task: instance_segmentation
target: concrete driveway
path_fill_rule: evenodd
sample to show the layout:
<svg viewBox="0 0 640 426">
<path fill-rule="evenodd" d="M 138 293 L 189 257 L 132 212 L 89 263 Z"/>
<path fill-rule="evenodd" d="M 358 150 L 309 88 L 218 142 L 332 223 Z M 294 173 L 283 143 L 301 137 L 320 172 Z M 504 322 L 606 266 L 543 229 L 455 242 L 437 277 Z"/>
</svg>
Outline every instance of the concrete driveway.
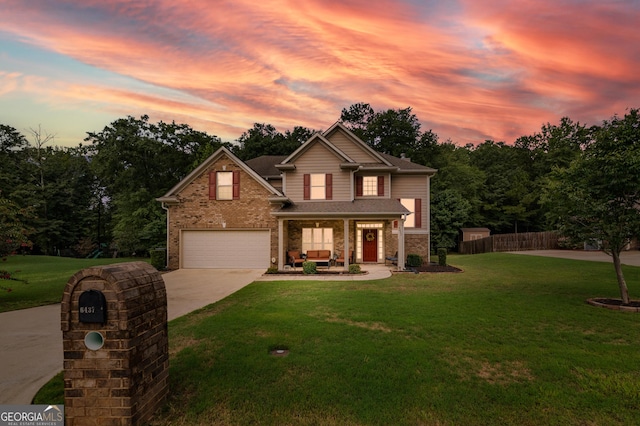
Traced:
<svg viewBox="0 0 640 426">
<path fill-rule="evenodd" d="M 601 251 L 591 250 L 586 251 L 580 250 L 533 250 L 531 251 L 526 251 L 510 252 L 514 254 L 530 255 L 561 258 L 578 260 L 582 260 L 606 262 L 612 263 L 612 257 Z M 636 250 L 629 250 L 621 253 L 621 263 L 626 265 L 635 266 L 640 266 L 640 251 Z"/>
<path fill-rule="evenodd" d="M 60 304 L 3 313 L 0 314 L 0 405 L 19 404 L 29 404 L 39 389 L 63 368 L 62 333 L 60 327 Z M 163 275 L 167 292 L 169 321 L 222 299 L 259 278 L 265 270 L 185 269 L 168 273 Z"/>
</svg>

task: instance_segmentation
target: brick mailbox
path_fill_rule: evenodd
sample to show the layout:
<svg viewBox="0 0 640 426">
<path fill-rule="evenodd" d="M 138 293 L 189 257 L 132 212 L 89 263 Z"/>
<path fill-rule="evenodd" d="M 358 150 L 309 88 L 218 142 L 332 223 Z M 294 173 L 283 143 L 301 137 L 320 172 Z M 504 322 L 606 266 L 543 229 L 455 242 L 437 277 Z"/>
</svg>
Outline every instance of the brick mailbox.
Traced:
<svg viewBox="0 0 640 426">
<path fill-rule="evenodd" d="M 168 358 L 167 301 L 164 281 L 156 269 L 143 261 L 87 268 L 78 272 L 70 278 L 65 287 L 61 308 L 61 326 L 63 333 L 65 416 L 67 426 L 99 425 L 110 426 L 138 425 L 145 424 L 164 402 L 168 391 Z"/>
</svg>

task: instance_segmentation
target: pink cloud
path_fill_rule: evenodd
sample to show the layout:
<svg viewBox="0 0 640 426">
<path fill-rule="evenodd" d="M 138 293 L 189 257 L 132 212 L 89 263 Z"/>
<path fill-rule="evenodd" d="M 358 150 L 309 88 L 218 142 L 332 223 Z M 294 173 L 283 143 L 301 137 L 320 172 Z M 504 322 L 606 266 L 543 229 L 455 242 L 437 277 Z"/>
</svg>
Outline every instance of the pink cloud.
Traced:
<svg viewBox="0 0 640 426">
<path fill-rule="evenodd" d="M 491 0 L 484 2 L 462 0 L 461 5 L 420 2 L 378 1 L 264 1 L 242 0 L 212 3 L 207 1 L 57 1 L 0 1 L 8 12 L 0 15 L 1 28 L 21 40 L 82 62 L 160 88 L 143 93 L 123 87 L 109 87 L 109 82 L 49 84 L 54 98 L 116 111 L 137 111 L 206 124 L 213 133 L 229 138 L 214 127 L 235 132 L 233 139 L 256 122 L 269 122 L 284 130 L 299 124 L 322 129 L 338 119 L 341 109 L 355 102 L 370 102 L 376 109 L 411 107 L 428 129 L 460 142 L 480 142 L 486 138 L 511 142 L 519 136 L 537 131 L 542 123 L 579 113 L 575 120 L 605 118 L 639 97 L 640 40 L 636 28 L 640 11 L 631 1 L 614 3 Z"/>
</svg>

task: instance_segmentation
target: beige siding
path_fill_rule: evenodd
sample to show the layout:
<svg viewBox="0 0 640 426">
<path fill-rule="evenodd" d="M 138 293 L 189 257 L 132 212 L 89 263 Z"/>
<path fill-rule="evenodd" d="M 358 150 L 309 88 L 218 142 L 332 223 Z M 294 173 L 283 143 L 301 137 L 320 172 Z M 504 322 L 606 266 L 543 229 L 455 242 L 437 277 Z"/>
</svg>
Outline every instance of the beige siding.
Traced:
<svg viewBox="0 0 640 426">
<path fill-rule="evenodd" d="M 294 202 L 304 201 L 303 192 L 303 176 L 307 173 L 311 174 L 316 173 L 332 173 L 333 181 L 332 201 L 351 201 L 351 173 L 340 169 L 341 160 L 329 151 L 327 147 L 319 143 L 316 143 L 305 151 L 302 156 L 295 160 L 296 171 L 286 172 L 285 189 L 286 195 Z"/>
<path fill-rule="evenodd" d="M 356 162 L 361 163 L 376 163 L 380 161 L 374 158 L 371 154 L 367 152 L 361 147 L 344 134 L 340 129 L 331 135 L 328 140 L 335 146 Z"/>
<path fill-rule="evenodd" d="M 420 198 L 421 200 L 422 213 L 421 218 L 422 224 L 421 228 L 426 230 L 430 228 L 429 217 L 430 204 L 429 191 L 429 177 L 425 176 L 409 176 L 397 175 L 392 177 L 391 188 L 391 197 L 396 199 L 405 198 Z"/>
</svg>

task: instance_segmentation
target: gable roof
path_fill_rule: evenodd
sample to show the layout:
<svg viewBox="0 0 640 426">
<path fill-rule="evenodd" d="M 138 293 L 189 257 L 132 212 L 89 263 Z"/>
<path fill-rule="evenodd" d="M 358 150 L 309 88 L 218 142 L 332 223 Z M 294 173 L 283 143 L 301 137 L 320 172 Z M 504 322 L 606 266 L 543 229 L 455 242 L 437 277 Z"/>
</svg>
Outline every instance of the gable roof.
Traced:
<svg viewBox="0 0 640 426">
<path fill-rule="evenodd" d="M 348 129 L 342 122 L 338 121 L 331 126 L 330 128 L 323 132 L 314 134 L 309 140 L 304 143 L 280 164 L 284 165 L 290 163 L 301 155 L 313 145 L 313 142 L 321 141 L 326 146 L 337 156 L 342 159 L 344 163 L 357 165 L 358 163 L 329 141 L 328 137 L 337 131 L 340 131 L 346 135 L 348 139 L 381 163 L 387 166 L 391 166 L 391 164 L 376 151 L 365 143 Z"/>
<path fill-rule="evenodd" d="M 305 142 L 290 155 L 287 157 L 276 167 L 284 169 L 287 169 L 292 162 L 317 143 L 324 145 L 333 154 L 343 162 L 356 164 L 356 162 L 333 144 L 320 133 L 315 133 Z"/>
<path fill-rule="evenodd" d="M 323 132 L 323 135 L 328 138 L 335 132 L 340 131 L 344 134 L 354 143 L 369 154 L 375 159 L 379 160 L 379 162 L 384 164 L 388 166 L 392 166 L 381 155 L 381 153 L 375 150 L 363 141 L 346 127 L 341 121 L 336 121 L 330 128 Z"/>
<path fill-rule="evenodd" d="M 280 197 L 284 195 L 271 185 L 250 167 L 239 159 L 226 148 L 223 146 L 216 151 L 164 195 L 162 197 L 156 198 L 156 201 L 168 203 L 173 203 L 178 202 L 177 195 L 198 177 L 212 164 L 225 155 L 238 166 L 274 195 Z"/>
<path fill-rule="evenodd" d="M 275 216 L 301 216 L 306 217 L 329 216 L 346 217 L 351 215 L 359 217 L 367 216 L 384 217 L 384 216 L 396 218 L 404 214 L 412 214 L 397 199 L 380 199 L 358 199 L 351 201 L 331 201 L 296 203 L 287 204 L 283 206 L 278 210 L 271 213 Z"/>
<path fill-rule="evenodd" d="M 416 163 L 412 162 L 406 159 L 396 157 L 388 154 L 380 153 L 380 155 L 387 159 L 392 165 L 398 168 L 398 173 L 420 173 L 435 174 L 438 170 Z"/>
<path fill-rule="evenodd" d="M 424 174 L 431 175 L 435 174 L 437 170 L 429 167 L 387 154 L 382 153 L 377 151 L 364 142 L 346 127 L 342 122 L 338 121 L 324 132 L 315 134 L 298 148 L 294 152 L 279 163 L 274 166 L 280 170 L 289 170 L 294 168 L 293 162 L 316 143 L 321 143 L 342 161 L 341 167 L 356 170 L 368 170 L 389 171 L 394 173 L 407 174 Z M 338 131 L 342 132 L 351 142 L 357 145 L 371 156 L 373 160 L 378 160 L 377 162 L 365 163 L 361 163 L 357 162 L 333 144 L 329 139 L 331 135 Z"/>
</svg>

